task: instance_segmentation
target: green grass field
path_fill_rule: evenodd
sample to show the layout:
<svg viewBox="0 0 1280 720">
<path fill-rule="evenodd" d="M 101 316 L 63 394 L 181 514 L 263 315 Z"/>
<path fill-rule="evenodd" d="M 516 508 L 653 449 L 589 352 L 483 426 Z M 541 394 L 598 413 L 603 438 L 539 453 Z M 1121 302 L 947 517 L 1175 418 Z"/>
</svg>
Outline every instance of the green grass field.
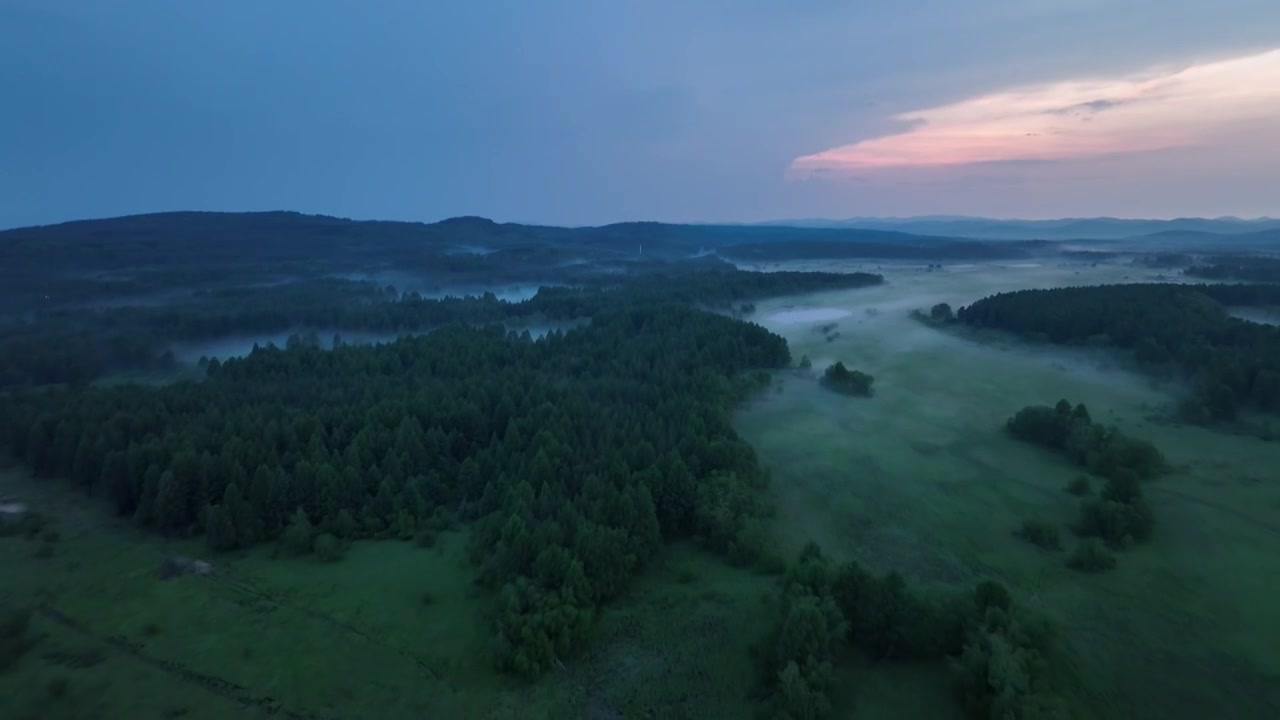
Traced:
<svg viewBox="0 0 1280 720">
<path fill-rule="evenodd" d="M 1115 358 L 1089 351 L 1067 352 L 933 329 L 908 317 L 909 311 L 943 301 L 959 306 L 999 289 L 1124 279 L 1133 268 L 1024 268 L 962 268 L 937 274 L 890 267 L 886 286 L 760 304 L 755 317 L 814 360 L 813 370 L 779 372 L 773 388 L 741 409 L 736 421 L 773 473 L 778 546 L 790 557 L 811 538 L 838 560 L 853 558 L 878 571 L 897 570 L 925 591 L 954 592 L 990 576 L 1009 584 L 1019 603 L 1055 620 L 1063 650 L 1056 662 L 1080 718 L 1280 718 L 1280 444 L 1167 422 L 1175 391 L 1126 372 Z M 158 569 L 168 555 L 209 557 L 203 542 L 145 535 L 62 483 L 36 482 L 14 468 L 0 471 L 0 495 L 14 494 L 56 519 L 57 540 L 0 537 L 0 600 L 31 607 L 35 646 L 0 679 L 4 718 L 577 718 L 748 718 L 760 709 L 752 647 L 776 620 L 777 581 L 684 545 L 670 547 L 598 621 L 590 650 L 532 684 L 506 677 L 492 669 L 487 594 L 473 585 L 464 532 L 445 533 L 432 549 L 399 542 L 358 543 L 337 563 L 278 556 L 273 547 L 213 558 L 215 575 L 159 580 Z M 1121 554 L 1115 571 L 1084 576 L 1064 567 L 1078 499 L 1062 490 L 1079 471 L 1058 457 L 1006 437 L 1001 425 L 1016 409 L 1061 398 L 1086 403 L 1097 418 L 1159 444 L 1177 471 L 1146 486 L 1158 522 L 1152 542 Z M 876 664 L 848 656 L 837 670 L 835 718 L 958 718 L 944 665 Z M 872 398 L 840 396 L 817 385 L 822 368 L 838 359 L 877 378 Z M 1012 537 L 1024 518 L 1049 521 L 1060 527 L 1067 551 L 1048 553 Z M 837 319 L 783 323 L 769 318 L 787 309 L 826 308 L 849 313 Z"/>
<path fill-rule="evenodd" d="M 38 642 L 13 669 L 0 675 L 0 695 L 14 699 L 8 718 L 208 718 L 281 716 L 296 718 L 478 718 L 647 717 L 686 718 L 749 715 L 756 677 L 749 649 L 768 625 L 775 594 L 774 579 L 736 568 L 689 546 L 672 546 L 599 622 L 592 651 L 533 684 L 502 676 L 493 669 L 486 595 L 473 586 L 462 533 L 446 533 L 430 550 L 401 542 L 358 542 L 339 563 L 274 556 L 272 549 L 215 557 L 215 575 L 158 579 L 160 564 L 169 554 L 208 557 L 202 541 L 165 541 L 139 532 L 58 483 L 38 483 L 13 469 L 4 472 L 0 493 L 23 495 L 36 508 L 57 518 L 58 540 L 0 538 L 0 554 L 7 577 L 0 599 L 33 608 L 32 630 Z M 50 686 L 66 682 L 63 697 Z"/>
<path fill-rule="evenodd" d="M 925 588 L 963 588 L 984 577 L 996 577 L 1014 588 L 1018 601 L 1054 619 L 1065 642 L 1064 671 L 1076 678 L 1076 703 L 1083 716 L 1129 718 L 1277 717 L 1280 703 L 1280 444 L 1167 422 L 1177 392 L 1125 371 L 1113 356 L 1092 351 L 1064 351 L 940 331 L 908 318 L 909 309 L 942 301 L 963 305 L 998 288 L 1070 283 L 1051 269 L 1034 269 L 1018 278 L 984 272 L 927 274 L 891 270 L 885 287 L 760 305 L 757 318 L 789 339 L 794 356 L 810 355 L 814 370 L 780 375 L 775 390 L 754 401 L 739 414 L 739 427 L 772 470 L 779 504 L 777 534 L 790 551 L 813 538 L 834 558 L 854 558 L 878 571 L 897 570 Z M 1046 553 L 1011 536 L 1025 518 L 1059 524 L 1068 551 L 1078 499 L 1062 490 L 1080 471 L 1057 456 L 1011 439 L 1001 429 L 1006 418 L 1027 404 L 1050 404 L 1063 397 L 1089 405 L 1095 417 L 1159 444 L 1178 471 L 1147 485 L 1158 524 L 1152 542 L 1121 554 L 1118 569 L 1103 575 L 1085 576 L 1063 567 L 1064 552 Z M 875 375 L 875 398 L 855 399 L 828 393 L 815 381 L 822 368 L 836 359 Z M 832 342 L 811 323 L 777 324 L 771 314 L 803 307 L 846 309 Z M 889 703 L 916 679 L 886 682 Z M 932 707 L 914 717 L 936 717 Z"/>
</svg>

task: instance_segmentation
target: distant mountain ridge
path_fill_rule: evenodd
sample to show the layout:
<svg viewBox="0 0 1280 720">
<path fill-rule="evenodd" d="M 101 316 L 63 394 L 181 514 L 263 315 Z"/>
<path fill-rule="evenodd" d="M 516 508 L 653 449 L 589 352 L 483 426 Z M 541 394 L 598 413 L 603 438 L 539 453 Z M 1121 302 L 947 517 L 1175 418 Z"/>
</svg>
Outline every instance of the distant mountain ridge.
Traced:
<svg viewBox="0 0 1280 720">
<path fill-rule="evenodd" d="M 151 263 L 187 262 L 195 273 L 202 265 L 292 262 L 303 271 L 322 256 L 337 264 L 358 264 L 370 261 L 429 269 L 470 267 L 482 274 L 500 266 L 506 271 L 562 268 L 565 264 L 679 260 L 712 253 L 728 259 L 767 261 L 851 258 L 931 260 L 987 260 L 1025 258 L 1080 244 L 1105 244 L 1110 251 L 1146 252 L 1159 245 L 1184 251 L 1220 251 L 1230 247 L 1254 251 L 1280 245 L 1280 219 L 1243 220 L 1235 218 L 1155 220 L 1104 218 L 1023 221 L 946 217 L 795 221 L 759 224 L 676 224 L 653 222 L 625 222 L 593 227 L 561 227 L 498 222 L 477 216 L 455 217 L 432 223 L 349 219 L 287 211 L 247 212 L 192 212 L 133 215 L 0 231 L 0 266 L 19 277 L 26 268 L 56 266 L 71 270 L 90 263 L 98 270 L 126 270 Z"/>
<path fill-rule="evenodd" d="M 923 216 L 900 218 L 857 217 L 841 220 L 806 219 L 771 221 L 763 225 L 817 228 L 852 228 L 892 230 L 914 234 L 939 235 L 958 238 L 998 240 L 1113 240 L 1130 239 L 1162 233 L 1210 233 L 1218 236 L 1280 230 L 1280 219 L 1265 217 L 1253 219 L 1230 217 L 1209 218 L 1135 219 L 1106 217 L 1041 220 L 997 219 L 959 216 Z"/>
<path fill-rule="evenodd" d="M 610 250 L 621 253 L 664 252 L 683 254 L 732 246 L 801 241 L 813 243 L 870 244 L 881 246 L 940 247 L 956 243 L 973 244 L 969 239 L 904 232 L 900 230 L 845 227 L 808 228 L 761 225 L 703 225 L 650 222 L 625 222 L 593 227 L 561 227 L 498 222 L 477 216 L 453 217 L 433 223 L 350 219 L 285 211 L 245 212 L 190 211 L 147 214 L 0 230 L 0 250 L 89 247 L 119 249 L 134 244 L 164 252 L 166 242 L 207 246 L 208 252 L 250 252 L 340 249 L 359 250 L 375 245 L 405 249 L 437 250 L 445 247 L 503 249 L 538 246 Z"/>
<path fill-rule="evenodd" d="M 684 271 L 736 261 L 772 264 L 795 260 L 863 259 L 926 262 L 1019 259 L 1046 252 L 1052 243 L 982 241 L 881 229 L 667 224 L 644 221 L 576 228 L 500 223 L 480 217 L 456 217 L 434 223 L 358 220 L 278 211 L 242 213 L 172 212 L 73 222 L 0 231 L 0 305 L 17 314 L 43 308 L 92 302 L 143 301 L 162 292 L 185 294 L 216 291 L 229 285 L 264 287 L 301 279 L 373 279 L 388 285 L 411 283 L 427 287 L 478 287 L 499 284 L 599 285 L 615 283 L 621 275 Z"/>
</svg>

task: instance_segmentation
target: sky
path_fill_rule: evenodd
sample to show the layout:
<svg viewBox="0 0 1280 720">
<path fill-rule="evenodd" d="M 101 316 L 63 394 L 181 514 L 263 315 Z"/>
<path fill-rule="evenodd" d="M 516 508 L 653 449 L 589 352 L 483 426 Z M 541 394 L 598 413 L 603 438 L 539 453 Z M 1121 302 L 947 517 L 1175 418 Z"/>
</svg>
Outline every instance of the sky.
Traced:
<svg viewBox="0 0 1280 720">
<path fill-rule="evenodd" d="M 1032 218 L 1096 216 L 1143 217 L 1280 215 L 1280 4 L 1274 0 L 775 0 L 220 0 L 216 3 L 152 0 L 0 0 L 0 228 L 164 210 L 291 210 L 359 218 L 432 221 L 456 215 L 481 215 L 503 221 L 579 225 L 635 220 L 693 222 L 945 214 Z"/>
</svg>

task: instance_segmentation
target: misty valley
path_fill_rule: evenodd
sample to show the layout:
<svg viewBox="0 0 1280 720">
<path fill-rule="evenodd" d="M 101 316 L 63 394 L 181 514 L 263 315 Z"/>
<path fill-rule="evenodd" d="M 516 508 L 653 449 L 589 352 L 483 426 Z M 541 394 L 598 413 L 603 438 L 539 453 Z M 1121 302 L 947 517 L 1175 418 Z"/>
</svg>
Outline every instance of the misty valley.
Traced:
<svg viewBox="0 0 1280 720">
<path fill-rule="evenodd" d="M 346 718 L 1275 718 L 1280 700 L 1280 229 L 1221 221 L 905 222 L 685 225 L 640 222 L 576 228 L 505 224 L 470 216 L 433 223 L 358 221 L 292 212 L 147 214 L 0 231 L 0 689 L 7 717 Z"/>
</svg>

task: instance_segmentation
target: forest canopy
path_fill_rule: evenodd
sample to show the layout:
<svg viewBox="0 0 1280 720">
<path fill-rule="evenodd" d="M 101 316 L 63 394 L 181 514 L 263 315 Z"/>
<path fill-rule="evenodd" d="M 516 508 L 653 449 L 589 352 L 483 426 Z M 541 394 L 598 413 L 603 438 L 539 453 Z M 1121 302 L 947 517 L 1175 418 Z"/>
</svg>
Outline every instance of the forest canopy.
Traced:
<svg viewBox="0 0 1280 720">
<path fill-rule="evenodd" d="M 882 282 L 882 276 L 868 273 L 746 272 L 718 262 L 691 262 L 651 268 L 644 273 L 578 287 L 543 286 L 532 298 L 518 302 L 503 301 L 490 292 L 462 297 L 431 298 L 366 281 L 318 279 L 264 287 L 236 287 L 197 293 L 189 297 L 152 305 L 50 311 L 0 323 L 0 353 L 8 360 L 0 368 L 0 388 L 57 383 L 86 383 L 115 370 L 162 370 L 175 368 L 174 343 L 256 334 L 312 331 L 325 333 L 364 332 L 395 334 L 425 332 L 453 323 L 485 324 L 577 321 L 604 310 L 653 303 L 682 303 L 726 312 L 756 300 L 793 293 L 862 287 Z"/>
<path fill-rule="evenodd" d="M 1031 339 L 1066 344 L 1110 347 L 1129 351 L 1141 369 L 1153 374 L 1176 374 L 1189 379 L 1194 389 L 1186 409 L 1196 418 L 1232 420 L 1240 407 L 1251 407 L 1267 412 L 1280 413 L 1280 328 L 1233 318 L 1227 313 L 1227 306 L 1280 304 L 1280 285 L 1214 285 L 1128 284 L 1006 292 L 987 297 L 957 311 L 958 319 L 970 325 L 1009 331 Z"/>
<path fill-rule="evenodd" d="M 1232 255 L 1206 257 L 1203 264 L 1190 266 L 1184 270 L 1184 275 L 1213 280 L 1233 280 L 1272 283 L 1280 282 L 1280 258 L 1263 256 Z"/>
<path fill-rule="evenodd" d="M 536 340 L 501 328 L 455 325 L 387 345 L 258 349 L 246 358 L 209 363 L 207 380 L 167 385 L 34 389 L 9 398 L 3 405 L 3 438 L 38 477 L 66 476 L 145 526 L 164 533 L 202 532 L 216 550 L 274 541 L 301 525 L 343 541 L 364 537 L 409 539 L 444 516 L 471 522 L 478 578 L 497 592 L 496 647 L 502 666 L 522 674 L 537 674 L 581 645 L 596 607 L 617 596 L 663 542 L 687 536 L 744 563 L 768 555 L 763 531 L 765 474 L 726 416 L 730 405 L 760 381 L 746 371 L 786 367 L 791 360 L 785 340 L 753 324 L 684 306 L 658 305 L 597 312 L 588 326 Z"/>
</svg>

